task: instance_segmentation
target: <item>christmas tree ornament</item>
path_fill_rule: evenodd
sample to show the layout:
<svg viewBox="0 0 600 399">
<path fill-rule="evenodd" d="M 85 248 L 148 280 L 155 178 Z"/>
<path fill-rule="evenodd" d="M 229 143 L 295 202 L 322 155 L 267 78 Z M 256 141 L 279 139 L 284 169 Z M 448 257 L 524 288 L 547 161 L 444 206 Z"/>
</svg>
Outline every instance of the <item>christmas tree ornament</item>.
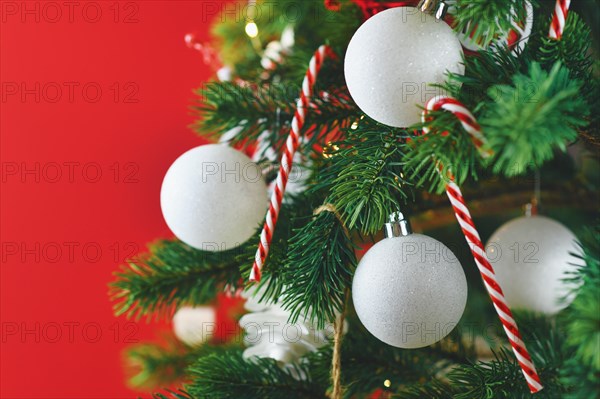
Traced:
<svg viewBox="0 0 600 399">
<path fill-rule="evenodd" d="M 316 51 L 310 61 L 309 66 L 302 83 L 302 90 L 296 104 L 296 111 L 292 119 L 290 132 L 286 141 L 283 154 L 281 158 L 280 166 L 275 185 L 270 201 L 270 205 L 265 218 L 265 222 L 261 232 L 260 239 L 255 259 L 250 275 L 249 280 L 255 282 L 260 281 L 262 267 L 267 256 L 281 206 L 292 167 L 295 154 L 301 141 L 300 132 L 304 124 L 309 106 L 309 100 L 313 93 L 313 88 L 323 62 L 326 56 L 333 57 L 332 49 L 325 45 L 321 45 Z"/>
<path fill-rule="evenodd" d="M 161 208 L 165 221 L 175 236 L 185 243 L 195 248 L 210 251 L 222 251 L 234 248 L 243 243 L 253 236 L 259 226 L 263 213 L 267 206 L 267 188 L 260 169 L 252 160 L 242 153 L 224 145 L 212 144 L 197 147 L 185 152 L 171 165 L 164 178 L 161 190 Z"/>
<path fill-rule="evenodd" d="M 243 129 L 243 126 L 236 126 L 232 128 L 223 133 L 219 138 L 219 143 L 227 145 L 233 141 L 240 133 Z"/>
<path fill-rule="evenodd" d="M 333 337 L 333 327 L 330 323 L 323 329 L 319 329 L 313 324 L 301 319 L 294 324 L 288 323 L 291 313 L 283 308 L 279 302 L 258 302 L 265 290 L 252 288 L 243 292 L 242 296 L 247 298 L 245 307 L 250 313 L 245 314 L 240 320 L 240 327 L 245 330 L 244 342 L 247 347 L 242 356 L 247 359 L 254 357 L 275 359 L 282 369 L 288 370 L 294 377 L 300 380 L 307 379 L 306 375 L 298 374 L 298 370 L 295 366 L 300 364 L 302 357 L 311 352 L 315 352 L 321 347 L 331 341 Z"/>
<path fill-rule="evenodd" d="M 451 171 L 447 171 L 449 176 L 442 176 L 446 181 L 446 192 L 466 241 L 470 248 L 474 260 L 483 280 L 484 284 L 505 331 L 517 360 L 531 392 L 535 393 L 543 389 L 539 376 L 520 334 L 518 327 L 505 298 L 501 287 L 497 280 L 494 270 L 489 261 L 479 234 L 476 228 L 459 186 L 455 182 Z M 427 120 L 428 114 L 431 110 L 444 110 L 453 114 L 460 122 L 465 131 L 469 134 L 474 145 L 483 159 L 493 154 L 488 150 L 485 138 L 481 132 L 481 128 L 473 116 L 463 104 L 453 98 L 443 95 L 434 97 L 428 101 L 422 113 L 423 121 Z M 428 133 L 429 129 L 424 129 L 424 134 Z M 442 170 L 444 165 L 438 165 Z"/>
<path fill-rule="evenodd" d="M 439 93 L 431 85 L 445 83 L 445 75 L 447 71 L 458 74 L 464 74 L 464 67 L 462 63 L 462 48 L 454 32 L 446 23 L 419 11 L 413 7 L 399 7 L 383 11 L 368 19 L 355 33 L 350 42 L 346 53 L 344 70 L 347 86 L 352 97 L 361 110 L 376 121 L 395 127 L 407 127 L 420 121 L 420 111 L 418 106 L 423 106 L 427 100 Z"/>
<path fill-rule="evenodd" d="M 574 287 L 563 281 L 578 269 L 577 260 L 573 255 L 580 252 L 576 244 L 576 236 L 562 224 L 544 216 L 533 215 L 516 218 L 503 225 L 492 234 L 486 246 L 486 251 L 493 265 L 498 281 L 504 289 L 506 299 L 511 308 L 528 310 L 552 315 L 567 307 L 574 298 L 568 295 Z"/>
<path fill-rule="evenodd" d="M 261 59 L 261 66 L 267 70 L 271 70 L 275 68 L 277 64 L 281 63 L 286 55 L 290 54 L 295 42 L 295 34 L 292 25 L 288 25 L 283 31 L 279 41 L 272 41 L 267 44 Z"/>
<path fill-rule="evenodd" d="M 197 346 L 207 341 L 214 335 L 216 328 L 216 310 L 212 307 L 207 306 L 191 307 L 188 306 L 178 309 L 173 318 L 173 330 L 176 337 L 181 341 L 189 346 Z"/>
<path fill-rule="evenodd" d="M 428 346 L 440 340 L 452 331 L 459 321 L 465 308 L 467 296 L 467 281 L 461 266 L 454 254 L 442 243 L 430 237 L 419 234 L 412 234 L 407 220 L 399 212 L 391 215 L 385 230 L 386 238 L 375 245 L 364 256 L 357 267 L 352 284 L 352 298 L 358 317 L 369 332 L 382 341 L 392 346 L 409 349 Z"/>
</svg>

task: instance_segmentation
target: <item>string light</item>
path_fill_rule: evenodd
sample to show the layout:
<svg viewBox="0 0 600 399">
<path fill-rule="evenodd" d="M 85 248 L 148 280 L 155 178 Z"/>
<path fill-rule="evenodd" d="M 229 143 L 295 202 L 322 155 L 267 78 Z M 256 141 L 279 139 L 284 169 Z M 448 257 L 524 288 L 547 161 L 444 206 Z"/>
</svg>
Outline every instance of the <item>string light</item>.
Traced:
<svg viewBox="0 0 600 399">
<path fill-rule="evenodd" d="M 336 145 L 331 142 L 327 142 L 323 150 L 323 157 L 329 159 L 327 158 L 331 158 L 339 149 L 339 146 Z"/>
<path fill-rule="evenodd" d="M 253 21 L 246 23 L 245 30 L 246 34 L 252 39 L 257 37 L 258 35 L 258 28 L 255 22 Z"/>
<path fill-rule="evenodd" d="M 388 379 L 387 378 L 384 382 L 384 386 L 387 388 L 391 387 L 391 381 Z"/>
</svg>

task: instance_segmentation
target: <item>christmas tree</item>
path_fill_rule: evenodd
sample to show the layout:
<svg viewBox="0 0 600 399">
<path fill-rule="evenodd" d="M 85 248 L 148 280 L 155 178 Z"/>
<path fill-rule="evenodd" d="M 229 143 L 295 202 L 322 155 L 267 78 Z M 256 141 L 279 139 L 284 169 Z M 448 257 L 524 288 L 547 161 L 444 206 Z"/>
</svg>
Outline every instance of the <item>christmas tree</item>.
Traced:
<svg viewBox="0 0 600 399">
<path fill-rule="evenodd" d="M 236 2 L 236 17 L 222 18 L 214 25 L 215 44 L 197 43 L 192 35 L 185 38 L 217 72 L 215 80 L 198 89 L 196 133 L 219 143 L 197 147 L 178 157 L 165 176 L 161 194 L 162 213 L 176 238 L 159 240 L 118 272 L 110 288 L 116 315 L 133 318 L 173 317 L 177 339 L 133 346 L 127 356 L 137 368 L 129 383 L 154 390 L 155 398 L 525 398 L 592 398 L 600 396 L 600 233 L 598 222 L 600 133 L 598 127 L 597 8 L 593 2 L 518 0 L 392 1 L 360 0 Z M 239 328 L 228 340 L 214 338 L 214 306 L 223 293 L 246 301 Z"/>
</svg>

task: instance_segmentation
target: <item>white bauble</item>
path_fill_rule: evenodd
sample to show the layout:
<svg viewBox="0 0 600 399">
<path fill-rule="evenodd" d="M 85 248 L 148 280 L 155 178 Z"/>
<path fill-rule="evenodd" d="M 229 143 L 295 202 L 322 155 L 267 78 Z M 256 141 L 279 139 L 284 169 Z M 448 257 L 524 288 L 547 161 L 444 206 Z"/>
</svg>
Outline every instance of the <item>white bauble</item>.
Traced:
<svg viewBox="0 0 600 399">
<path fill-rule="evenodd" d="M 486 245 L 486 252 L 508 303 L 511 308 L 554 314 L 567 306 L 574 298 L 568 298 L 563 303 L 560 299 L 566 296 L 573 287 L 561 280 L 570 277 L 567 273 L 577 270 L 577 259 L 569 253 L 581 253 L 575 242 L 576 238 L 571 231 L 558 222 L 543 216 L 526 216 L 509 221 L 494 232 Z"/>
<path fill-rule="evenodd" d="M 356 31 L 349 44 L 345 58 L 345 77 L 350 94 L 362 111 L 372 118 L 387 125 L 398 127 L 407 127 L 420 121 L 421 111 L 418 107 L 439 93 L 440 89 L 432 88 L 431 84 L 442 84 L 445 80 L 445 71 L 461 74 L 465 73 L 462 62 L 462 47 L 455 34 L 447 24 L 412 7 L 399 7 L 386 10 L 375 15 L 369 19 Z"/>
<path fill-rule="evenodd" d="M 352 288 L 353 303 L 359 318 L 368 331 L 383 342 L 396 347 L 411 349 L 430 345 L 442 339 L 456 326 L 462 315 L 466 304 L 467 294 L 467 283 L 462 267 L 452 252 L 440 242 L 430 237 L 419 234 L 411 234 L 407 236 L 387 238 L 379 242 L 368 251 L 361 260 L 355 272 Z"/>
<path fill-rule="evenodd" d="M 198 307 L 184 307 L 179 309 L 175 314 L 173 318 L 173 327 L 174 333 L 179 340 L 190 346 L 196 346 L 210 339 L 214 335 L 216 328 L 216 312 L 214 308 L 206 306 Z"/>
<path fill-rule="evenodd" d="M 265 215 L 267 207 L 267 187 L 259 167 L 244 154 L 224 145 L 213 144 L 195 147 L 181 155 L 171 166 L 165 176 L 161 190 L 161 207 L 166 223 L 178 239 L 195 248 L 212 251 L 219 251 L 231 249 L 246 241 L 254 235 Z"/>
<path fill-rule="evenodd" d="M 244 315 L 239 321 L 240 327 L 245 330 L 244 342 L 247 347 L 242 354 L 246 360 L 254 357 L 275 359 L 283 370 L 288 370 L 297 380 L 305 380 L 307 376 L 299 372 L 297 366 L 303 362 L 302 358 L 310 352 L 314 352 L 331 341 L 333 337 L 333 325 L 328 323 L 324 329 L 318 329 L 317 326 L 300 317 L 295 324 L 288 324 L 291 312 L 283 308 L 280 302 L 258 302 L 264 292 L 264 288 L 260 290 L 253 287 L 241 294 L 247 299 L 245 307 L 250 313 Z M 346 322 L 343 327 L 346 331 Z"/>
</svg>

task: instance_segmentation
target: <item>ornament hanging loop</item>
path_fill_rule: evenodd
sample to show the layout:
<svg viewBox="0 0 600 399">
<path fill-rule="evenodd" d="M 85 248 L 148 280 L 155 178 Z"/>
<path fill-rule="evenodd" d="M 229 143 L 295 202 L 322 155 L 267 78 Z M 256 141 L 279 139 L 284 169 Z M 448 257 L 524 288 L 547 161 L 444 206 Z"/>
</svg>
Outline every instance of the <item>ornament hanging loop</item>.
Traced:
<svg viewBox="0 0 600 399">
<path fill-rule="evenodd" d="M 538 215 L 541 199 L 541 177 L 540 170 L 536 168 L 534 176 L 534 194 L 531 200 L 531 202 L 525 205 L 525 216 L 529 217 Z"/>
</svg>

